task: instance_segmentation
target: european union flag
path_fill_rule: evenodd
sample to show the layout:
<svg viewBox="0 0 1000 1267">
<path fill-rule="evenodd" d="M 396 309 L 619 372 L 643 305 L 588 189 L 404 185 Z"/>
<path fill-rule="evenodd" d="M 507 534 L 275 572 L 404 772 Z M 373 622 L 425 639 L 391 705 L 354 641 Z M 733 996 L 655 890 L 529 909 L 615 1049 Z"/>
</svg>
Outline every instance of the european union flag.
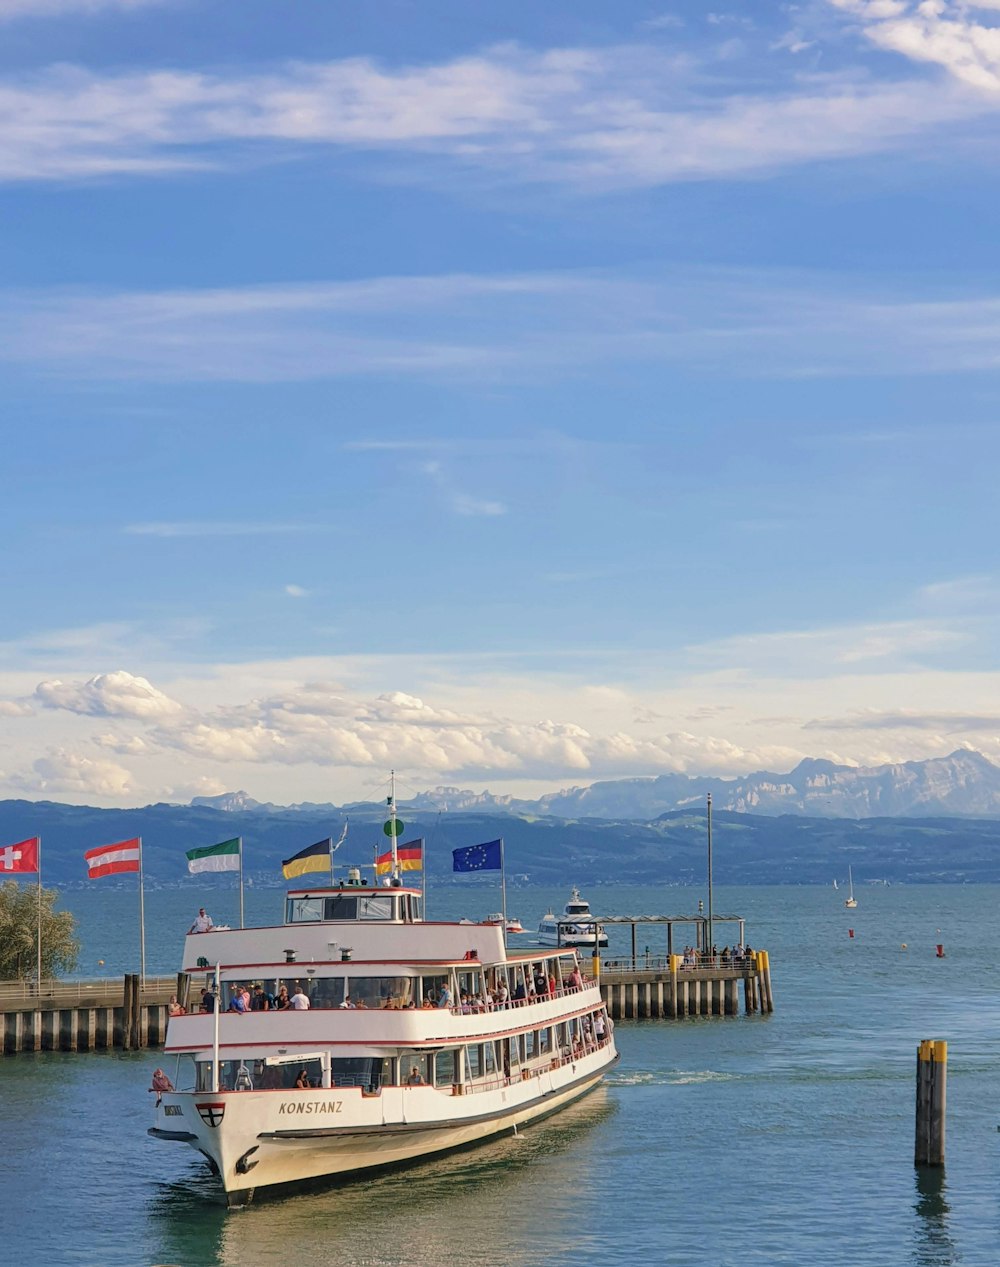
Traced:
<svg viewBox="0 0 1000 1267">
<path fill-rule="evenodd" d="M 502 840 L 498 839 L 485 843 L 453 850 L 453 872 L 469 872 L 485 870 L 502 870 Z"/>
</svg>

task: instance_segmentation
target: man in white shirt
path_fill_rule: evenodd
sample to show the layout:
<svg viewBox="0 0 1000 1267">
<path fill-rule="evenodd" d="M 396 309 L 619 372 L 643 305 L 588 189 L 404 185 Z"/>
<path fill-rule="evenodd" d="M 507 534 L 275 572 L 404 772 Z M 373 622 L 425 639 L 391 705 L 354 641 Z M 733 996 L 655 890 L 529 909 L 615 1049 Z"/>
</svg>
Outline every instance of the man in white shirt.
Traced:
<svg viewBox="0 0 1000 1267">
<path fill-rule="evenodd" d="M 211 931 L 214 926 L 211 918 L 207 913 L 204 907 L 201 907 L 189 931 L 191 933 L 201 933 Z"/>
<path fill-rule="evenodd" d="M 308 1010 L 311 1005 L 309 998 L 303 992 L 301 986 L 296 986 L 290 1000 L 290 1007 L 296 1010 Z"/>
</svg>

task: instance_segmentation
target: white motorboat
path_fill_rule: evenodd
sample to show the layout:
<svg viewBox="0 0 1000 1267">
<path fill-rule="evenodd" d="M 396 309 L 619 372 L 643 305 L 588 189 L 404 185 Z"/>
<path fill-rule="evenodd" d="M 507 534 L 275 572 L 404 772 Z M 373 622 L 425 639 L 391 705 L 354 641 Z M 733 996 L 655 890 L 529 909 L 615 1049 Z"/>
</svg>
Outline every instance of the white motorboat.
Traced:
<svg viewBox="0 0 1000 1267">
<path fill-rule="evenodd" d="M 594 921 L 589 902 L 582 898 L 578 888 L 574 886 L 569 900 L 566 904 L 562 915 L 556 916 L 551 909 L 541 918 L 537 935 L 538 943 L 545 946 L 602 948 L 608 946 L 608 937 L 603 927 Z"/>
<path fill-rule="evenodd" d="M 521 922 L 517 917 L 507 917 L 506 922 L 506 928 L 508 933 L 513 934 L 520 934 L 525 931 Z M 492 913 L 487 916 L 483 922 L 489 925 L 502 926 L 504 922 L 504 918 L 502 913 Z"/>
<path fill-rule="evenodd" d="M 168 1022 L 164 1066 L 172 1088 L 158 1092 L 152 1137 L 186 1144 L 205 1158 L 231 1206 L 247 1204 L 257 1192 L 329 1177 L 347 1177 L 436 1155 L 511 1131 L 562 1108 L 594 1088 L 617 1059 L 613 1033 L 597 982 L 582 975 L 575 949 L 507 951 L 500 925 L 422 922 L 420 890 L 406 887 L 377 888 L 353 869 L 343 882 L 288 892 L 283 925 L 188 935 L 182 968 L 204 1001 Z M 220 1010 L 244 986 L 254 994 L 253 1011 Z M 261 996 L 283 1004 L 286 993 L 293 1005 L 265 1007 Z"/>
</svg>

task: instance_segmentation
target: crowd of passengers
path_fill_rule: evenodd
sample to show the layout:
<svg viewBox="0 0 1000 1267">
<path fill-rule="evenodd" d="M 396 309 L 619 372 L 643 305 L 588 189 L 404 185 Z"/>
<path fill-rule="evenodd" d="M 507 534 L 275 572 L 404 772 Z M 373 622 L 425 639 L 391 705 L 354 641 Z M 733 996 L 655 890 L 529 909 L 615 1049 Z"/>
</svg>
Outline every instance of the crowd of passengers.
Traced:
<svg viewBox="0 0 1000 1267">
<path fill-rule="evenodd" d="M 546 972 L 545 963 L 524 966 L 524 971 L 513 970 L 511 982 L 498 972 L 492 982 L 484 976 L 478 978 L 476 989 L 460 989 L 456 1000 L 451 984 L 446 980 L 426 986 L 419 1003 L 410 995 L 388 993 L 369 1003 L 361 994 L 353 996 L 348 992 L 339 998 L 330 992 L 327 979 L 281 982 L 273 993 L 261 981 L 228 984 L 219 1005 L 225 1011 L 236 1013 L 282 1010 L 308 1010 L 315 1008 L 406 1010 L 443 1008 L 469 1014 L 522 1005 L 565 991 L 576 991 L 583 987 L 584 979 L 576 963 L 560 984 L 552 971 Z M 202 993 L 200 1011 L 214 1012 L 218 995 L 209 984 Z M 182 1014 L 184 1009 L 171 999 L 171 1014 Z M 339 986 L 345 979 L 335 978 Z"/>
<path fill-rule="evenodd" d="M 720 951 L 716 945 L 712 946 L 711 951 L 703 951 L 689 945 L 685 947 L 682 959 L 682 967 L 740 967 L 753 962 L 755 951 L 748 945 L 738 944 L 732 947 L 726 946 Z"/>
</svg>

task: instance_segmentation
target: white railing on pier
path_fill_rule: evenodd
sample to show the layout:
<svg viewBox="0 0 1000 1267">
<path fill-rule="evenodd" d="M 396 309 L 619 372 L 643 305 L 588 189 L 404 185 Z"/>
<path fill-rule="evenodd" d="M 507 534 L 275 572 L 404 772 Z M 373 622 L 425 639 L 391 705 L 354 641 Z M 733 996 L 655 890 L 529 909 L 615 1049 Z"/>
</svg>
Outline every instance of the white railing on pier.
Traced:
<svg viewBox="0 0 1000 1267">
<path fill-rule="evenodd" d="M 123 1002 L 124 977 L 105 978 L 72 980 L 43 979 L 40 987 L 36 980 L 6 981 L 0 983 L 0 1006 L 23 1003 L 43 1009 L 83 1003 L 99 1004 Z M 177 990 L 177 978 L 176 974 L 169 976 L 147 976 L 140 992 L 141 1003 L 163 1003 Z"/>
</svg>

